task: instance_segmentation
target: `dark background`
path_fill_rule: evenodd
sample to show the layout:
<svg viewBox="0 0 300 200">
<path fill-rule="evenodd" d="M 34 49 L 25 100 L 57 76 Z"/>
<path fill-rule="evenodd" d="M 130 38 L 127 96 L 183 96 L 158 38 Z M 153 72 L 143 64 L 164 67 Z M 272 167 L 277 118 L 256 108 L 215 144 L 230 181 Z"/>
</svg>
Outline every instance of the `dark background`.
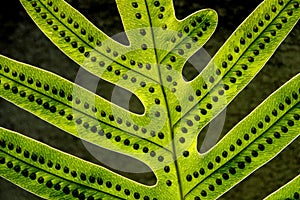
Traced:
<svg viewBox="0 0 300 200">
<path fill-rule="evenodd" d="M 0 10 L 0 54 L 55 72 L 70 80 L 74 80 L 79 67 L 56 48 L 41 32 L 29 17 L 17 0 L 10 0 L 1 5 Z M 226 123 L 223 132 L 225 133 L 275 90 L 300 71 L 300 27 L 299 22 L 262 71 L 230 105 L 227 109 Z M 261 199 L 287 182 L 300 173 L 300 142 L 297 140 L 270 162 L 247 178 L 220 199 Z M 80 140 L 73 137 L 37 118 L 0 98 L 0 126 L 17 131 L 62 150 L 91 161 L 97 162 L 85 149 Z M 212 57 L 220 47 L 235 29 L 253 10 L 261 1 L 257 0 L 202 0 L 192 1 L 174 0 L 177 17 L 181 19 L 197 10 L 210 7 L 216 10 L 219 15 L 219 24 L 215 34 L 204 47 Z M 83 1 L 67 0 L 106 33 L 111 36 L 123 31 L 121 23 L 114 0 L 87 0 Z M 32 199 L 41 199 L 0 178 L 0 199 L 18 200 Z M 145 175 L 138 179 L 144 182 L 151 178 Z"/>
</svg>

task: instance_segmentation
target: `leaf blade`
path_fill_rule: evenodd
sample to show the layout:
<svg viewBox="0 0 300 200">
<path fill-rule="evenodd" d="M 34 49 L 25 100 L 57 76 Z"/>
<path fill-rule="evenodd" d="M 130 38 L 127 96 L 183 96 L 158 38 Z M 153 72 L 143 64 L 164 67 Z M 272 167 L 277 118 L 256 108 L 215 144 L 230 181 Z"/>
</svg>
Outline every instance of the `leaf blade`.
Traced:
<svg viewBox="0 0 300 200">
<path fill-rule="evenodd" d="M 194 196 L 198 196 L 205 187 L 207 194 L 213 198 L 217 198 L 250 174 L 257 169 L 265 164 L 277 155 L 287 146 L 299 136 L 299 130 L 300 110 L 299 97 L 300 93 L 299 89 L 300 75 L 297 75 L 274 93 L 245 118 L 232 129 L 228 133 L 213 149 L 198 158 L 198 163 L 202 163 L 198 167 L 206 169 L 209 165 L 213 165 L 213 171 L 209 171 L 199 180 L 193 180 L 194 183 L 200 181 L 198 185 L 187 195 L 188 200 Z M 210 185 L 215 185 L 214 192 L 208 190 Z"/>
</svg>

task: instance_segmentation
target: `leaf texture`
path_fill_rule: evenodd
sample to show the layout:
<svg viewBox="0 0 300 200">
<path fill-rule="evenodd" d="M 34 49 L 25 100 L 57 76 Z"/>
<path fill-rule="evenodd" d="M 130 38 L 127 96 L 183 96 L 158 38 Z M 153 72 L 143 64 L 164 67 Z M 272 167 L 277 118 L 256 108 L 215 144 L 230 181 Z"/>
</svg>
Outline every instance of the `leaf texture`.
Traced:
<svg viewBox="0 0 300 200">
<path fill-rule="evenodd" d="M 5 99 L 72 135 L 107 149 L 127 155 L 142 161 L 152 169 L 157 179 L 155 186 L 147 186 L 133 181 L 113 172 L 57 150 L 9 130 L 0 129 L 0 166 L 1 176 L 42 197 L 52 199 L 69 199 L 73 197 L 81 199 L 211 199 L 217 198 L 274 157 L 299 136 L 299 115 L 300 75 L 296 76 L 272 95 L 236 126 L 209 152 L 201 155 L 197 150 L 197 139 L 201 130 L 216 117 L 253 78 L 263 67 L 300 18 L 299 2 L 295 0 L 264 0 L 229 38 L 199 75 L 191 81 L 185 80 L 182 74 L 183 68 L 188 59 L 206 43 L 216 29 L 218 20 L 216 12 L 210 9 L 201 10 L 179 21 L 176 17 L 172 0 L 138 0 L 132 1 L 116 0 L 125 31 L 129 41 L 128 45 L 122 44 L 109 37 L 63 0 L 20 0 L 27 12 L 43 33 L 63 52 L 83 68 L 102 79 L 122 88 L 136 96 L 144 107 L 144 113 L 135 113 L 101 97 L 53 73 L 11 59 L 0 55 L 0 96 Z M 295 181 L 286 188 L 293 188 Z"/>
</svg>

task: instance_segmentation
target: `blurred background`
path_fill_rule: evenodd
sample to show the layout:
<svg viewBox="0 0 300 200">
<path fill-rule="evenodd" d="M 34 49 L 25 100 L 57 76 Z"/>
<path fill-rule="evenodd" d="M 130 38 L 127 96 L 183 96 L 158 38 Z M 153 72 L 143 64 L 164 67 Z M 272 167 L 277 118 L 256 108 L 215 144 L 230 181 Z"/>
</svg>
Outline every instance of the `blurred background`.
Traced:
<svg viewBox="0 0 300 200">
<path fill-rule="evenodd" d="M 61 52 L 43 35 L 24 10 L 19 1 L 11 0 L 0 6 L 0 54 L 56 73 L 74 82 L 79 67 Z M 295 75 L 300 72 L 300 24 L 298 24 L 279 48 L 265 67 L 228 107 L 223 135 L 275 90 Z M 296 140 L 273 160 L 247 178 L 219 199 L 226 199 L 261 199 L 287 182 L 300 173 L 300 141 Z M 85 148 L 80 140 L 71 136 L 0 98 L 0 126 L 22 133 L 54 147 L 93 162 L 99 163 Z M 254 10 L 261 0 L 198 0 L 194 1 L 182 0 L 174 0 L 177 18 L 181 19 L 195 11 L 205 8 L 213 8 L 219 13 L 219 24 L 215 33 L 205 46 L 206 51 L 213 56 L 239 24 Z M 75 0 L 66 0 L 73 6 L 81 12 L 98 27 L 111 36 L 124 31 L 114 0 L 87 0 L 83 1 Z M 17 200 L 35 200 L 42 199 L 31 194 L 1 178 L 0 183 L 0 199 Z M 153 177 L 149 174 L 137 175 L 136 174 L 123 174 L 141 182 L 153 182 Z"/>
</svg>

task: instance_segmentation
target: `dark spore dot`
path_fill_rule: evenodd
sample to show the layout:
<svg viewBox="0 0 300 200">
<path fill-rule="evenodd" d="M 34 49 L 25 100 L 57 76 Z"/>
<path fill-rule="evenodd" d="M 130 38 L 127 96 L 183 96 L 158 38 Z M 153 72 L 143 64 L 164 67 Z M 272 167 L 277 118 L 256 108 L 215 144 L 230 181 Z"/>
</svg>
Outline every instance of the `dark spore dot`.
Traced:
<svg viewBox="0 0 300 200">
<path fill-rule="evenodd" d="M 12 91 L 14 94 L 18 93 L 18 89 L 15 85 L 13 88 L 12 86 Z"/>
<path fill-rule="evenodd" d="M 281 17 L 281 21 L 284 23 L 287 23 L 287 19 L 288 18 L 284 17 L 282 19 Z"/>
<path fill-rule="evenodd" d="M 296 2 L 292 5 L 294 5 L 294 8 L 299 8 L 299 4 L 300 3 Z"/>
<path fill-rule="evenodd" d="M 222 176 L 224 180 L 228 180 L 229 179 L 229 175 L 227 173 L 223 173 Z"/>
<path fill-rule="evenodd" d="M 124 140 L 124 145 L 128 146 L 130 143 L 131 142 L 127 139 Z"/>
<path fill-rule="evenodd" d="M 158 7 L 160 6 L 160 2 L 159 1 L 155 1 L 154 4 L 157 8 Z"/>
<path fill-rule="evenodd" d="M 296 101 L 298 98 L 298 94 L 295 92 L 294 93 L 293 91 L 292 96 Z"/>
<path fill-rule="evenodd" d="M 246 155 L 245 160 L 247 163 L 251 163 L 251 157 L 247 156 Z"/>
<path fill-rule="evenodd" d="M 55 166 L 56 170 L 60 170 L 61 168 L 60 164 L 57 163 Z"/>
<path fill-rule="evenodd" d="M 283 127 L 282 125 L 281 130 L 283 133 L 287 133 L 288 132 L 288 128 L 284 126 Z"/>
<path fill-rule="evenodd" d="M 108 181 L 105 183 L 106 187 L 111 188 L 112 187 L 112 183 L 109 181 Z"/>
<path fill-rule="evenodd" d="M 73 118 L 73 117 L 70 113 L 67 117 L 68 120 L 72 120 Z"/>
<path fill-rule="evenodd" d="M 226 90 L 229 90 L 229 86 L 225 84 L 224 84 L 223 88 Z"/>
<path fill-rule="evenodd" d="M 256 134 L 257 131 L 255 127 L 252 127 L 251 129 L 251 133 Z"/>
<path fill-rule="evenodd" d="M 189 31 L 189 27 L 187 25 L 185 28 L 184 26 L 184 30 L 187 34 Z"/>
<path fill-rule="evenodd" d="M 255 25 L 253 28 L 254 33 L 255 32 L 258 32 L 258 27 Z"/>
<path fill-rule="evenodd" d="M 231 76 L 230 81 L 231 83 L 235 83 L 236 82 L 236 78 L 232 77 Z"/>
<path fill-rule="evenodd" d="M 53 162 L 49 160 L 47 163 L 47 165 L 50 169 L 53 165 Z"/>
<path fill-rule="evenodd" d="M 160 11 L 163 12 L 165 11 L 165 7 L 160 7 Z"/>
<path fill-rule="evenodd" d="M 63 173 L 69 173 L 69 168 L 68 167 L 64 167 L 63 171 L 65 172 Z"/>
<path fill-rule="evenodd" d="M 286 104 L 290 105 L 291 103 L 290 97 L 289 99 L 288 96 L 285 100 Z"/>
<path fill-rule="evenodd" d="M 5 164 L 5 158 L 4 157 L 0 157 L 0 164 Z"/>
<path fill-rule="evenodd" d="M 78 198 L 80 199 L 78 200 L 84 200 L 85 198 L 85 194 L 84 193 L 80 193 Z"/>
<path fill-rule="evenodd" d="M 190 49 L 191 48 L 191 44 L 189 43 L 187 43 L 186 46 L 187 49 Z"/>
<path fill-rule="evenodd" d="M 151 151 L 150 154 L 151 157 L 155 157 L 156 155 L 157 154 L 153 151 Z"/>
<path fill-rule="evenodd" d="M 291 16 L 293 15 L 293 11 L 292 10 L 288 10 L 287 13 L 290 17 Z"/>
<path fill-rule="evenodd" d="M 20 172 L 21 169 L 19 165 L 16 165 L 14 168 L 15 173 L 16 172 Z"/>
<path fill-rule="evenodd" d="M 199 171 L 200 174 L 203 175 L 205 174 L 205 172 L 204 168 L 201 168 Z"/>
<path fill-rule="evenodd" d="M 28 177 L 29 173 L 27 169 L 24 169 L 21 173 L 24 177 Z"/>
<path fill-rule="evenodd" d="M 276 27 L 277 29 L 281 29 L 282 28 L 282 24 L 278 23 L 277 22 Z"/>
<path fill-rule="evenodd" d="M 200 197 L 196 196 L 195 195 L 194 200 L 201 200 Z"/>
<path fill-rule="evenodd" d="M 264 49 L 265 47 L 266 46 L 262 43 L 260 43 L 259 46 L 260 49 Z"/>
<path fill-rule="evenodd" d="M 263 128 L 263 123 L 261 122 L 259 122 L 258 125 L 259 128 Z"/>
<path fill-rule="evenodd" d="M 77 46 L 77 42 L 72 42 L 71 44 L 73 48 L 77 48 L 78 44 Z"/>
<path fill-rule="evenodd" d="M 44 178 L 43 177 L 39 177 L 38 179 L 38 183 L 40 183 L 40 184 L 44 183 Z"/>
<path fill-rule="evenodd" d="M 248 61 L 250 62 L 254 62 L 254 58 L 252 57 L 248 57 Z"/>
<path fill-rule="evenodd" d="M 265 37 L 264 40 L 267 44 L 268 43 L 270 42 L 270 37 Z"/>
<path fill-rule="evenodd" d="M 284 106 L 281 102 L 279 105 L 279 109 L 282 110 L 284 110 Z"/>
<path fill-rule="evenodd" d="M 240 146 L 242 145 L 242 142 L 239 138 L 236 142 L 237 145 Z"/>
<path fill-rule="evenodd" d="M 166 30 L 167 29 L 167 25 L 165 23 L 162 27 L 163 30 Z"/>
<path fill-rule="evenodd" d="M 227 66 L 227 62 L 223 62 L 222 65 L 223 68 L 227 68 L 228 64 Z"/>
<path fill-rule="evenodd" d="M 16 71 L 12 71 L 12 76 L 15 77 L 17 76 L 17 72 Z M 1 66 L 0 69 L 1 71 Z"/>
<path fill-rule="evenodd" d="M 200 30 L 197 34 L 198 37 L 202 37 L 203 36 L 203 32 L 201 31 Z"/>
<path fill-rule="evenodd" d="M 86 175 L 83 173 L 80 174 L 80 179 L 83 181 L 87 180 L 86 179 Z"/>
<path fill-rule="evenodd" d="M 65 36 L 65 41 L 68 42 L 72 41 L 71 40 L 69 36 L 67 36 L 66 38 Z"/>
<path fill-rule="evenodd" d="M 229 173 L 233 175 L 237 173 L 236 172 L 235 168 L 230 167 L 232 168 L 229 169 Z"/>
<path fill-rule="evenodd" d="M 78 49 L 80 53 L 84 53 L 85 48 L 83 47 L 79 47 Z"/>
<path fill-rule="evenodd" d="M 1 139 L 0 141 L 0 145 L 3 149 L 4 148 L 6 147 L 6 143 L 5 140 Z M 29 155 L 29 152 L 28 153 Z"/>
<path fill-rule="evenodd" d="M 59 189 L 60 191 L 61 187 L 59 183 L 57 183 L 56 185 L 55 183 L 54 189 L 58 191 Z"/>
<path fill-rule="evenodd" d="M 10 160 L 8 163 L 7 161 L 7 166 L 8 168 L 12 168 L 13 166 L 13 164 Z"/>
<path fill-rule="evenodd" d="M 149 90 L 150 93 L 154 93 L 154 91 L 155 91 L 153 87 L 150 87 Z"/>
<path fill-rule="evenodd" d="M 258 152 L 254 150 L 252 150 L 251 154 L 253 157 L 257 157 L 258 156 Z"/>
<path fill-rule="evenodd" d="M 240 44 L 244 45 L 246 42 L 244 38 L 242 37 L 240 40 Z"/>
<path fill-rule="evenodd" d="M 297 192 L 295 192 L 293 196 L 295 199 L 299 199 L 300 197 L 299 193 Z"/>
<path fill-rule="evenodd" d="M 94 200 L 94 197 L 92 196 L 90 196 L 86 199 L 89 200 Z"/>
<path fill-rule="evenodd" d="M 21 97 L 25 97 L 26 96 L 26 92 L 24 91 L 20 91 L 20 95 Z"/>
<path fill-rule="evenodd" d="M 189 155 L 189 151 L 184 151 L 183 154 L 184 157 L 188 157 Z"/>
<path fill-rule="evenodd" d="M 56 111 L 56 107 L 54 106 L 52 106 L 49 108 L 50 112 L 55 113 Z"/>
<path fill-rule="evenodd" d="M 266 141 L 268 144 L 272 144 L 273 142 L 273 140 L 272 139 L 268 137 L 266 140 Z"/>
<path fill-rule="evenodd" d="M 299 120 L 300 119 L 300 115 L 298 114 L 294 114 L 294 116 L 293 116 L 295 120 Z"/>
<path fill-rule="evenodd" d="M 69 194 L 70 193 L 70 189 L 66 186 L 63 188 L 63 192 L 66 194 Z"/>
<path fill-rule="evenodd" d="M 111 139 L 112 138 L 112 134 L 109 132 L 105 134 L 105 135 L 107 139 Z"/>
<path fill-rule="evenodd" d="M 207 192 L 204 190 L 201 191 L 201 196 L 206 197 L 207 196 Z"/>
<path fill-rule="evenodd" d="M 192 176 L 191 175 L 187 175 L 186 178 L 186 180 L 190 182 L 192 180 Z"/>
<path fill-rule="evenodd" d="M 279 134 L 281 133 L 276 132 L 274 133 L 274 137 L 278 139 L 278 137 L 279 139 L 281 135 Z"/>
<path fill-rule="evenodd" d="M 290 126 L 294 126 L 294 122 L 291 120 L 290 120 L 286 123 Z"/>
<path fill-rule="evenodd" d="M 159 131 L 158 136 L 160 139 L 164 139 L 164 135 L 161 131 L 160 133 Z"/>
<path fill-rule="evenodd" d="M 28 83 L 31 84 L 33 83 L 33 80 L 30 76 L 27 80 Z"/>
<path fill-rule="evenodd" d="M 227 151 L 223 151 L 222 154 L 222 155 L 225 159 L 228 155 Z"/>
<path fill-rule="evenodd" d="M 265 150 L 265 146 L 262 144 L 260 144 L 259 143 L 258 148 L 260 151 L 264 151 Z"/>
<path fill-rule="evenodd" d="M 139 149 L 139 144 L 135 143 L 133 146 L 134 149 L 137 150 Z"/>
<path fill-rule="evenodd" d="M 46 22 L 48 23 L 46 24 L 52 25 L 53 23 L 54 22 L 50 19 L 49 18 Z"/>
<path fill-rule="evenodd" d="M 255 56 L 259 55 L 259 51 L 258 50 L 254 50 L 253 53 Z"/>
<path fill-rule="evenodd" d="M 230 149 L 229 147 L 230 151 L 234 151 L 235 150 L 235 146 L 234 145 L 230 145 Z"/>
<path fill-rule="evenodd" d="M 75 178 L 76 176 L 77 178 L 77 174 L 76 171 L 71 171 L 71 176 Z"/>
<path fill-rule="evenodd" d="M 117 191 L 121 191 L 121 187 L 118 183 L 115 188 L 116 188 Z"/>
<path fill-rule="evenodd" d="M 164 170 L 166 173 L 170 172 L 170 167 L 169 166 L 165 166 L 164 169 Z"/>
<path fill-rule="evenodd" d="M 63 12 L 61 12 L 60 17 L 64 19 L 65 17 L 65 13 Z"/>
<path fill-rule="evenodd" d="M 55 25 L 51 28 L 53 28 L 53 30 L 57 31 L 58 30 L 58 26 L 56 25 Z"/>
<path fill-rule="evenodd" d="M 215 161 L 218 163 L 220 163 L 221 159 L 220 156 L 216 156 Z"/>
<path fill-rule="evenodd" d="M 38 158 L 36 154 L 34 153 L 32 153 L 31 158 L 33 161 L 37 161 L 37 157 Z"/>
<path fill-rule="evenodd" d="M 135 8 L 139 7 L 138 6 L 137 2 L 132 2 L 132 6 Z"/>
<path fill-rule="evenodd" d="M 19 146 L 16 147 L 16 152 L 19 153 L 21 153 L 21 147 Z M 1 144 L 0 143 L 0 145 L 1 145 Z"/>
<path fill-rule="evenodd" d="M 39 162 L 40 164 L 44 164 L 45 162 L 45 161 L 44 157 L 40 156 L 39 158 Z"/>
<path fill-rule="evenodd" d="M 202 115 L 206 115 L 207 113 L 208 112 L 204 109 L 200 109 L 202 110 L 200 111 Z"/>
<path fill-rule="evenodd" d="M 149 149 L 146 147 L 144 147 L 143 150 L 144 153 L 148 153 Z"/>
<path fill-rule="evenodd" d="M 211 170 L 213 167 L 213 163 L 209 162 L 207 167 L 209 167 L 207 168 Z"/>
<path fill-rule="evenodd" d="M 222 185 L 222 180 L 220 179 L 216 179 L 216 184 L 218 185 Z"/>
<path fill-rule="evenodd" d="M 245 167 L 245 163 L 243 162 L 238 162 L 238 168 L 240 169 L 244 169 Z"/>
<path fill-rule="evenodd" d="M 53 185 L 52 181 L 50 180 L 46 182 L 46 186 L 49 188 L 51 188 Z"/>
<path fill-rule="evenodd" d="M 130 195 L 130 191 L 127 189 L 124 190 L 125 195 L 129 196 Z"/>
<path fill-rule="evenodd" d="M 159 99 L 155 99 L 155 104 L 160 104 L 160 100 Z"/>
<path fill-rule="evenodd" d="M 31 173 L 29 176 L 29 177 L 31 180 L 35 180 L 36 178 L 36 173 Z"/>
</svg>

